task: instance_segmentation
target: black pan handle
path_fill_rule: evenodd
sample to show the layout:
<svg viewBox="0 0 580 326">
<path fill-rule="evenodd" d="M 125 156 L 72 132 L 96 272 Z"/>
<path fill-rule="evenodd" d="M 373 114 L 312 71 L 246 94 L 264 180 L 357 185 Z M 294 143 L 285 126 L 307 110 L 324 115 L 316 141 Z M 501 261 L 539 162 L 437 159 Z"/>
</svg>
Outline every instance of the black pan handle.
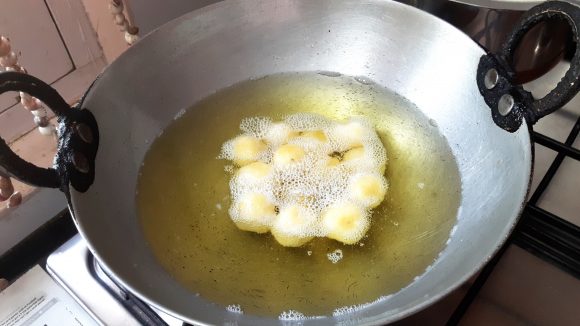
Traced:
<svg viewBox="0 0 580 326">
<path fill-rule="evenodd" d="M 42 187 L 58 188 L 68 194 L 70 183 L 77 191 L 86 192 L 94 180 L 94 165 L 99 139 L 98 127 L 95 118 L 87 109 L 71 108 L 55 89 L 33 76 L 17 72 L 2 72 L 0 76 L 0 94 L 10 91 L 21 91 L 39 99 L 55 113 L 58 123 L 58 131 L 59 137 L 57 154 L 52 168 L 44 168 L 38 167 L 24 160 L 11 150 L 4 140 L 0 137 L 0 175 L 14 178 L 31 185 Z"/>
<path fill-rule="evenodd" d="M 480 59 L 477 74 L 477 82 L 479 90 L 491 110 L 494 123 L 511 133 L 519 129 L 524 117 L 531 126 L 544 116 L 549 114 L 563 106 L 575 96 L 580 89 L 580 45 L 579 41 L 580 15 L 580 8 L 567 2 L 555 1 L 548 1 L 532 8 L 524 14 L 508 38 L 501 51 L 496 54 L 488 53 Z M 541 99 L 534 99 L 531 93 L 524 90 L 522 86 L 515 83 L 515 73 L 513 67 L 513 55 L 519 43 L 525 34 L 533 27 L 540 22 L 554 18 L 566 21 L 572 29 L 573 40 L 576 45 L 575 52 L 570 62 L 570 67 L 556 87 Z"/>
</svg>

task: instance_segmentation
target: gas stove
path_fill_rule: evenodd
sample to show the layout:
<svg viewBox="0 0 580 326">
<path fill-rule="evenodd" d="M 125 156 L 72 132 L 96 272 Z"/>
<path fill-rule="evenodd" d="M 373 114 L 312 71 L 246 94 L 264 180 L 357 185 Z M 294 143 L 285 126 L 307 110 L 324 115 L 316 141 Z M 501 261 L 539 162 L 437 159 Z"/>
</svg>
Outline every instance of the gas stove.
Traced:
<svg viewBox="0 0 580 326">
<path fill-rule="evenodd" d="M 182 322 L 154 308 L 147 305 L 117 284 L 105 273 L 87 247 L 81 236 L 77 234 L 49 256 L 46 262 L 46 270 L 96 321 L 104 325 L 182 325 Z"/>
</svg>

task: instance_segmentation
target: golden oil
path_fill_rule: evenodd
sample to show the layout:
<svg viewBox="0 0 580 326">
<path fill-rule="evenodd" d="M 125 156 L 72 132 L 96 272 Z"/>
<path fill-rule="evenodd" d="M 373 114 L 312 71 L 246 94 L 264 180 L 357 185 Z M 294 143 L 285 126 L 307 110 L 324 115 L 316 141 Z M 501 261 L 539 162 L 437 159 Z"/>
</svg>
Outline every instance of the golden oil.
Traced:
<svg viewBox="0 0 580 326">
<path fill-rule="evenodd" d="M 287 73 L 246 81 L 220 91 L 196 104 L 164 131 L 146 155 L 138 186 L 137 205 L 144 233 L 157 260 L 172 276 L 190 290 L 220 305 L 239 305 L 245 313 L 277 317 L 282 311 L 295 310 L 307 315 L 329 315 L 337 308 L 371 302 L 381 297 L 394 293 L 409 284 L 429 266 L 443 249 L 455 222 L 461 194 L 461 183 L 457 165 L 446 140 L 434 125 L 411 103 L 391 92 L 367 81 L 345 76 L 325 75 L 313 73 Z M 388 160 L 386 172 L 389 188 L 384 202 L 373 211 L 371 229 L 359 244 L 349 245 L 326 239 L 316 239 L 301 248 L 281 247 L 272 237 L 239 230 L 228 216 L 230 175 L 223 170 L 228 162 L 217 159 L 223 143 L 239 133 L 240 120 L 247 117 L 264 116 L 279 120 L 287 115 L 299 112 L 317 113 L 338 120 L 363 115 L 372 121 L 387 151 Z M 339 249 L 343 257 L 335 263 L 328 258 Z"/>
</svg>

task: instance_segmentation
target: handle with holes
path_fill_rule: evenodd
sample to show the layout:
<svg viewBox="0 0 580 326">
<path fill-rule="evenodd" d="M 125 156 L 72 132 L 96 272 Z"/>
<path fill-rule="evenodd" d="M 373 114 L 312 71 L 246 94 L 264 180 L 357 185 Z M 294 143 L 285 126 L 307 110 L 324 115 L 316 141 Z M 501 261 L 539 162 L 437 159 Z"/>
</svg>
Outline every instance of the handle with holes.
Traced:
<svg viewBox="0 0 580 326">
<path fill-rule="evenodd" d="M 501 51 L 495 54 L 489 53 L 483 56 L 480 60 L 477 73 L 477 81 L 480 92 L 491 109 L 493 121 L 500 127 L 510 132 L 518 130 L 524 118 L 528 124 L 533 125 L 541 118 L 559 109 L 574 97 L 580 89 L 579 79 L 580 75 L 580 8 L 567 2 L 553 1 L 548 1 L 534 7 L 524 14 L 508 38 Z M 554 18 L 566 21 L 571 28 L 573 36 L 573 41 L 576 45 L 575 53 L 570 61 L 570 67 L 556 87 L 541 99 L 534 99 L 531 93 L 523 89 L 521 85 L 515 84 L 515 73 L 512 66 L 514 53 L 523 36 L 533 27 L 540 22 Z"/>
<path fill-rule="evenodd" d="M 2 72 L 0 76 L 0 94 L 10 91 L 21 91 L 39 99 L 55 113 L 59 124 L 58 129 L 59 134 L 58 147 L 53 168 L 44 168 L 38 167 L 24 160 L 11 150 L 4 140 L 0 138 L 0 175 L 12 177 L 28 184 L 41 187 L 58 188 L 68 194 L 70 184 L 78 191 L 86 192 L 94 180 L 94 162 L 98 146 L 99 135 L 96 121 L 90 111 L 84 109 L 70 108 L 56 90 L 40 80 L 32 76 L 16 72 Z"/>
</svg>

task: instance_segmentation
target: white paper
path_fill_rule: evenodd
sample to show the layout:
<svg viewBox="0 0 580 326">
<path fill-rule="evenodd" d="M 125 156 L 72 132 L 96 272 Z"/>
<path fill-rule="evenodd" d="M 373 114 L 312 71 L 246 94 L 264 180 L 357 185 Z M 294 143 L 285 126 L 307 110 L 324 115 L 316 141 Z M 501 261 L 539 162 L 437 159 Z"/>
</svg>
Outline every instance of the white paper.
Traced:
<svg viewBox="0 0 580 326">
<path fill-rule="evenodd" d="M 0 293 L 0 326 L 89 326 L 98 325 L 80 305 L 44 271 L 41 267 L 37 265 L 30 270 L 6 289 Z"/>
</svg>

